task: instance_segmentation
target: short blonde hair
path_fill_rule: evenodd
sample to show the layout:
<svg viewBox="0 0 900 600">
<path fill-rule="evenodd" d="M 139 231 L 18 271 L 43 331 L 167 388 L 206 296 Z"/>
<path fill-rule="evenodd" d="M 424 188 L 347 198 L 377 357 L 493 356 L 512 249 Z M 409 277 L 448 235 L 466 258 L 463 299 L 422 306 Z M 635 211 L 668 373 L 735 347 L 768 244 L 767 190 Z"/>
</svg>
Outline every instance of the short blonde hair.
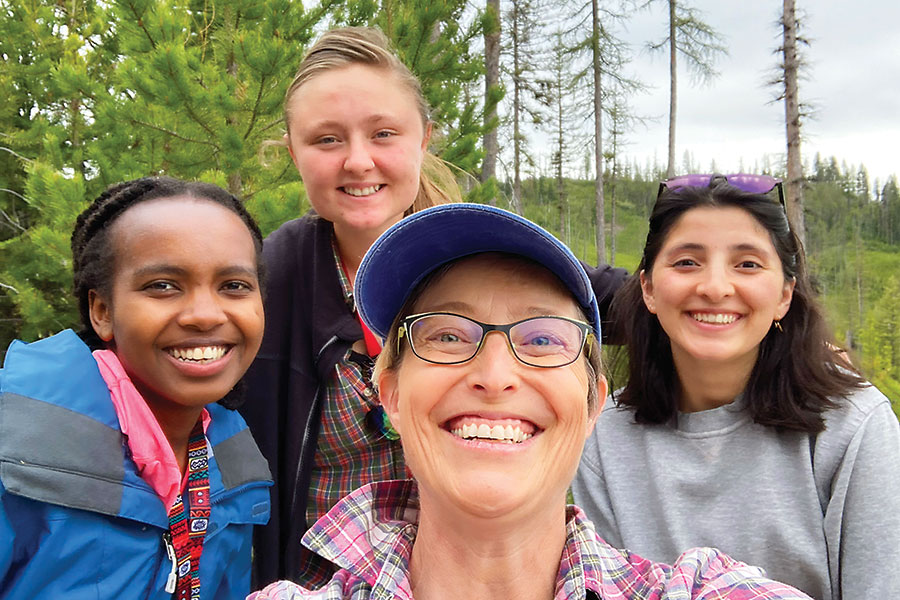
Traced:
<svg viewBox="0 0 900 600">
<path fill-rule="evenodd" d="M 388 39 L 379 29 L 368 27 L 342 27 L 325 32 L 309 49 L 302 60 L 298 70 L 285 95 L 284 106 L 285 131 L 290 135 L 290 101 L 296 91 L 307 82 L 318 75 L 331 70 L 357 64 L 384 70 L 395 75 L 397 79 L 414 97 L 424 129 L 431 123 L 431 111 L 418 79 L 392 50 Z M 412 205 L 405 213 L 410 214 L 431 206 L 451 202 L 461 202 L 462 198 L 457 182 L 447 163 L 431 153 L 426 152 L 423 162 L 418 193 Z"/>
</svg>

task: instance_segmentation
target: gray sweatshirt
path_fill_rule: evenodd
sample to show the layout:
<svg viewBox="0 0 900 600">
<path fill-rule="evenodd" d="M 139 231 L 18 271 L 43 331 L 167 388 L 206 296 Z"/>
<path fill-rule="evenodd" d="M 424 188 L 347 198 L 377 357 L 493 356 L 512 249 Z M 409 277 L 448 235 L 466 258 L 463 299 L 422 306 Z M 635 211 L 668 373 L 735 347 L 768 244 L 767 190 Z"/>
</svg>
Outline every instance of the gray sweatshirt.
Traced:
<svg viewBox="0 0 900 600">
<path fill-rule="evenodd" d="M 752 423 L 742 399 L 715 409 L 694 413 L 681 413 L 667 425 L 641 425 L 634 423 L 633 412 L 609 401 L 588 441 L 572 488 L 576 504 L 583 508 L 601 536 L 612 545 L 629 550 L 654 561 L 672 562 L 686 548 L 711 545 L 742 561 L 765 568 L 771 578 L 789 583 L 817 599 L 852 600 L 875 598 L 900 598 L 900 427 L 887 398 L 874 387 L 867 387 L 840 401 L 840 408 L 825 412 L 826 431 L 817 435 L 785 431 Z"/>
</svg>

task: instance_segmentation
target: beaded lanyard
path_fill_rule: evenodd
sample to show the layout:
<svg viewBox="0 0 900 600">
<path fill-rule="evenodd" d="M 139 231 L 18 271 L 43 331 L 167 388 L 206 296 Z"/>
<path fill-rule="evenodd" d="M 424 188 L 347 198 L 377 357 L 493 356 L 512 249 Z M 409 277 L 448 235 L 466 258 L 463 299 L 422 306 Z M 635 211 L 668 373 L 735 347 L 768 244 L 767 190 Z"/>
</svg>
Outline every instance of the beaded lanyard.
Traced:
<svg viewBox="0 0 900 600">
<path fill-rule="evenodd" d="M 167 584 L 167 592 L 175 591 L 175 600 L 199 600 L 200 596 L 199 563 L 210 514 L 207 443 L 200 418 L 192 431 L 188 445 L 188 473 L 189 515 L 186 515 L 182 495 L 178 495 L 169 513 L 169 523 L 177 570 L 177 585 L 171 590 Z"/>
</svg>

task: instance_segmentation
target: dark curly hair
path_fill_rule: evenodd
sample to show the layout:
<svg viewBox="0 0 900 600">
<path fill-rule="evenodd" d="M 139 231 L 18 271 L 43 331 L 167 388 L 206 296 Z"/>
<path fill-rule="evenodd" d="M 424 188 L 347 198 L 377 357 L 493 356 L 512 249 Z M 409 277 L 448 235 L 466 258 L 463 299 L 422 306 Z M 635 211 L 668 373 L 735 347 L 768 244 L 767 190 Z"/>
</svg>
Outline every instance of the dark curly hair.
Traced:
<svg viewBox="0 0 900 600">
<path fill-rule="evenodd" d="M 183 196 L 215 202 L 239 216 L 250 232 L 254 242 L 260 285 L 264 286 L 264 271 L 262 257 L 262 235 L 255 221 L 238 198 L 214 184 L 184 181 L 168 177 L 147 177 L 111 185 L 78 216 L 71 238 L 74 282 L 73 290 L 78 303 L 83 329 L 79 334 L 92 349 L 106 347 L 91 324 L 89 308 L 89 291 L 94 290 L 109 298 L 116 263 L 109 231 L 115 220 L 130 208 L 142 202 L 160 198 Z M 239 403 L 240 392 L 236 388 L 220 402 L 229 408 L 235 408 Z"/>
<path fill-rule="evenodd" d="M 616 294 L 612 306 L 613 336 L 626 344 L 615 353 L 613 364 L 621 366 L 627 360 L 628 379 L 624 388 L 615 394 L 617 404 L 633 408 L 636 422 L 648 424 L 666 423 L 677 414 L 681 389 L 673 359 L 669 339 L 655 315 L 649 313 L 643 301 L 639 275 L 643 271 L 649 276 L 669 232 L 685 212 L 695 207 L 738 207 L 750 214 L 769 234 L 781 263 L 785 278 L 796 280 L 789 311 L 780 321 L 783 333 L 772 328 L 761 341 L 757 360 L 744 391 L 753 420 L 760 424 L 813 433 L 824 430 L 823 412 L 836 406 L 834 400 L 867 383 L 836 350 L 808 275 L 802 244 L 791 228 L 783 207 L 766 194 L 750 194 L 714 178 L 708 187 L 683 187 L 664 191 L 657 201 L 650 217 L 649 228 L 642 258 L 636 271 Z"/>
</svg>

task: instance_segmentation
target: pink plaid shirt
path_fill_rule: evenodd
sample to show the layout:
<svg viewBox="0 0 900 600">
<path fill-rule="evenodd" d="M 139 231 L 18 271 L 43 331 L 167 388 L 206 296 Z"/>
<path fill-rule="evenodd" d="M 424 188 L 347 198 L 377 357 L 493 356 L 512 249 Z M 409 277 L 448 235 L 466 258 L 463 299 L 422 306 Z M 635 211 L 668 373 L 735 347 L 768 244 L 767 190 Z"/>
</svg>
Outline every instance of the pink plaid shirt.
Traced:
<svg viewBox="0 0 900 600">
<path fill-rule="evenodd" d="M 370 598 L 394 598 L 412 600 L 408 566 L 417 529 L 418 507 L 417 488 L 412 480 L 396 480 L 370 484 L 357 490 L 342 500 L 307 532 L 303 539 L 304 545 L 339 566 L 339 570 L 325 587 L 311 591 L 287 581 L 276 582 L 249 596 L 247 600 L 296 600 L 305 598 L 366 600 Z M 746 565 L 710 548 L 691 549 L 681 555 L 673 565 L 652 562 L 630 553 L 614 549 L 601 539 L 578 507 L 570 506 L 568 510 L 566 543 L 560 561 L 554 600 L 578 600 L 589 598 L 644 600 L 685 599 L 719 600 L 810 599 L 792 587 L 766 579 L 761 569 Z"/>
</svg>

